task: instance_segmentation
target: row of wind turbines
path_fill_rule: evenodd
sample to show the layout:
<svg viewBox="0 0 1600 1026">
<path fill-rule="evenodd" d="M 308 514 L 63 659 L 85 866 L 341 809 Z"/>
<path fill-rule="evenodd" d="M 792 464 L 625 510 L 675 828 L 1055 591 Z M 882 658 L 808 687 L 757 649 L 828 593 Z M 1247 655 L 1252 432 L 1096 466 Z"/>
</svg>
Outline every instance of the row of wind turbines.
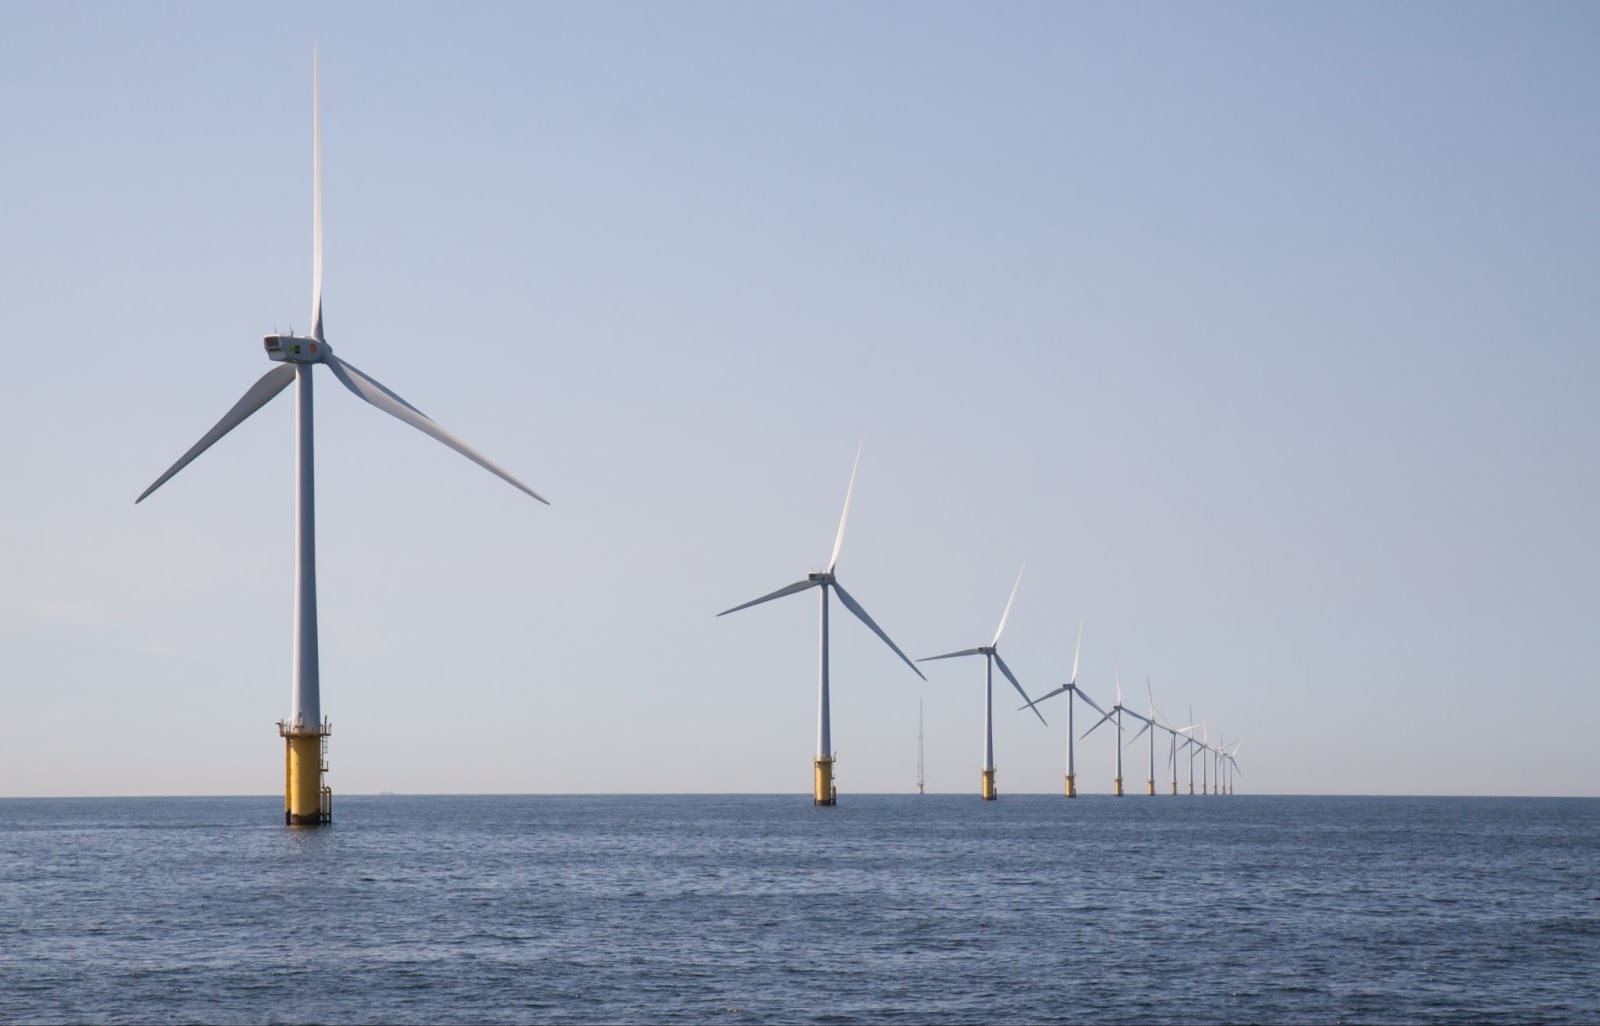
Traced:
<svg viewBox="0 0 1600 1026">
<path fill-rule="evenodd" d="M 313 255 L 311 330 L 305 335 L 274 333 L 263 338 L 266 355 L 276 365 L 251 386 L 227 413 L 134 501 L 140 503 L 293 383 L 295 387 L 295 549 L 292 686 L 290 715 L 276 725 L 285 742 L 285 824 L 299 826 L 324 825 L 332 820 L 332 791 L 325 783 L 327 746 L 332 729 L 320 703 L 319 642 L 316 594 L 313 373 L 318 364 L 327 368 L 341 385 L 369 404 L 456 451 L 541 503 L 549 501 L 385 386 L 335 354 L 325 337 L 322 304 L 323 253 L 319 81 L 315 51 L 313 57 Z M 735 608 L 741 609 L 814 587 L 821 589 L 821 663 L 817 757 L 815 761 L 814 798 L 819 805 L 835 804 L 829 719 L 828 620 L 830 591 L 921 677 L 922 673 L 839 583 L 835 573 L 856 475 L 854 471 L 828 569 Z M 1232 750 L 1194 738 L 1193 727 L 1173 728 L 1157 718 L 1152 704 L 1149 718 L 1122 707 L 1120 688 L 1112 712 L 1105 712 L 1076 687 L 1076 656 L 1072 681 L 1038 701 L 1069 693 L 1068 795 L 1076 794 L 1071 759 L 1071 694 L 1075 694 L 1103 713 L 1102 722 L 1114 720 L 1120 737 L 1123 711 L 1144 721 L 1149 729 L 1171 731 L 1175 754 L 1180 736 L 1192 759 L 1200 753 L 1210 753 L 1216 774 L 1233 765 Z M 929 658 L 933 660 L 983 654 L 986 660 L 986 712 L 983 797 L 995 798 L 992 723 L 992 671 L 996 664 L 1042 723 L 1044 718 L 998 653 L 997 645 L 1011 607 L 1009 600 L 999 628 L 990 644 Z M 1121 793 L 1120 744 L 1117 793 Z"/>
<path fill-rule="evenodd" d="M 1042 724 L 1047 725 L 1038 705 L 1058 695 L 1067 695 L 1067 743 L 1065 796 L 1076 797 L 1074 699 L 1081 699 L 1102 716 L 1083 734 L 1085 738 L 1107 722 L 1117 731 L 1114 795 L 1123 796 L 1123 749 L 1149 733 L 1149 772 L 1146 795 L 1156 794 L 1156 742 L 1161 731 L 1169 734 L 1168 761 L 1172 771 L 1171 794 L 1178 795 L 1178 760 L 1188 756 L 1188 794 L 1194 794 L 1194 763 L 1199 756 L 1202 771 L 1201 792 L 1231 794 L 1239 741 L 1211 744 L 1204 721 L 1177 728 L 1158 712 L 1147 676 L 1148 714 L 1125 707 L 1120 682 L 1120 663 L 1114 659 L 1115 702 L 1107 711 L 1077 685 L 1083 631 L 1080 621 L 1071 674 L 1067 682 L 1037 699 L 1031 699 L 998 650 L 1021 580 L 1020 570 L 993 637 L 987 644 L 911 660 L 838 581 L 836 570 L 842 546 L 861 455 L 859 448 L 827 569 L 810 573 L 803 579 L 717 614 L 722 616 L 814 588 L 819 589 L 820 641 L 817 751 L 814 759 L 813 796 L 815 806 L 831 806 L 837 803 L 837 789 L 833 781 L 835 756 L 831 738 L 829 657 L 829 592 L 835 592 L 841 604 L 888 646 L 920 679 L 927 680 L 917 663 L 976 656 L 984 656 L 984 734 L 980 794 L 986 801 L 997 798 L 993 727 L 994 670 L 996 666 L 1025 702 L 1018 711 L 1032 711 Z M 1124 744 L 1124 715 L 1144 725 Z M 919 768 L 919 792 L 923 787 Z"/>
</svg>

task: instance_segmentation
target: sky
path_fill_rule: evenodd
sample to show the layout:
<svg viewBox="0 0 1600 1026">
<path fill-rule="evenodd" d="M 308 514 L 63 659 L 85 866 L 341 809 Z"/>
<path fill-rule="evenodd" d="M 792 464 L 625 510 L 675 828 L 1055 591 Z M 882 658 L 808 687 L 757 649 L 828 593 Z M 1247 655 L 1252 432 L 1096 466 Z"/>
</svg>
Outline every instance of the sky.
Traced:
<svg viewBox="0 0 1600 1026">
<path fill-rule="evenodd" d="M 1124 698 L 1239 744 L 1240 793 L 1597 795 L 1600 791 L 1600 495 L 1595 312 L 1600 300 L 1600 8 L 1584 3 L 271 4 L 9 3 L 0 11 L 0 290 L 10 338 L 0 453 L 0 796 L 276 794 L 291 689 L 293 398 L 279 397 L 136 508 L 132 501 L 268 369 L 260 336 L 310 325 L 312 49 L 321 51 L 326 335 L 334 349 L 553 501 L 546 508 L 317 374 L 317 500 L 323 708 L 333 722 L 329 784 L 339 793 L 809 792 L 816 733 L 817 607 L 812 592 L 717 619 L 716 613 L 825 567 L 858 447 L 863 452 L 838 578 L 912 657 L 987 643 L 1023 570 L 1001 651 L 1032 695 L 1065 682 L 1082 621 L 1081 687 L 1102 705 Z M 920 705 L 929 790 L 976 793 L 981 765 L 983 674 L 977 659 L 928 663 L 924 683 L 835 603 L 832 629 L 833 737 L 839 793 L 914 791 Z M 1066 748 L 1062 699 L 1044 705 L 1045 728 L 1002 686 L 994 704 L 999 790 L 1060 793 Z M 1080 790 L 1110 791 L 1116 744 L 1104 728 L 1077 746 Z M 1128 788 L 1143 790 L 1144 741 L 1126 752 Z"/>
</svg>

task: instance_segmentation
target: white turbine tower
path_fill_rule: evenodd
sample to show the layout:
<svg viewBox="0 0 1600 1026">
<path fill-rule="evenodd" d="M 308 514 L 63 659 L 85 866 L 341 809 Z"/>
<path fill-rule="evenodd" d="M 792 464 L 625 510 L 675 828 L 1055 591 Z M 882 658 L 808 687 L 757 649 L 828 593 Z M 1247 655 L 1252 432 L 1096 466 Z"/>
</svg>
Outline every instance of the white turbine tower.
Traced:
<svg viewBox="0 0 1600 1026">
<path fill-rule="evenodd" d="M 1073 697 L 1081 698 L 1097 711 L 1106 714 L 1104 710 L 1076 685 L 1081 650 L 1082 622 L 1080 622 L 1071 677 L 1068 682 L 1038 699 L 1032 704 L 1035 706 L 1059 694 L 1067 693 L 1068 716 L 1067 729 L 1067 756 L 1065 786 L 1065 796 L 1071 798 L 1076 798 L 1074 754 L 1074 720 Z"/>
<path fill-rule="evenodd" d="M 312 825 L 331 821 L 331 791 L 323 784 L 325 741 L 332 728 L 321 712 L 320 702 L 315 559 L 313 437 L 313 367 L 323 363 L 341 383 L 360 398 L 457 451 L 540 502 L 546 500 L 372 378 L 335 356 L 324 336 L 322 313 L 322 209 L 320 159 L 319 84 L 314 54 L 314 217 L 312 330 L 309 336 L 273 334 L 263 339 L 268 358 L 281 364 L 263 375 L 212 429 L 136 499 L 140 502 L 292 383 L 296 383 L 296 430 L 294 657 L 291 714 L 278 728 L 286 743 L 286 824 Z"/>
<path fill-rule="evenodd" d="M 1116 701 L 1111 710 L 1103 714 L 1102 718 L 1089 728 L 1081 738 L 1085 738 L 1101 725 L 1109 720 L 1113 722 L 1117 732 L 1116 745 L 1116 774 L 1114 782 L 1114 795 L 1119 797 L 1123 795 L 1122 751 L 1123 726 L 1121 717 L 1124 710 L 1120 688 L 1120 662 L 1114 655 L 1115 688 Z M 1138 715 L 1128 710 L 1133 715 Z"/>
<path fill-rule="evenodd" d="M 826 571 L 810 573 L 805 579 L 717 614 L 721 616 L 814 587 L 820 588 L 820 657 L 817 755 L 814 760 L 814 805 L 831 806 L 836 804 L 836 790 L 833 784 L 833 753 L 831 742 L 829 675 L 829 590 L 835 591 L 843 605 L 890 647 L 920 678 L 926 679 L 922 673 L 838 582 L 834 571 L 839 558 L 861 453 L 859 447 L 832 553 Z"/>
<path fill-rule="evenodd" d="M 980 792 L 986 801 L 997 798 L 993 747 L 992 682 L 993 669 L 996 664 L 1023 698 L 1027 708 L 1031 708 L 1043 724 L 1044 719 L 998 652 L 997 646 L 1007 621 L 1021 577 L 1021 570 L 1007 603 L 994 638 L 988 645 L 919 659 L 919 662 L 978 655 L 984 655 L 986 659 L 984 737 L 984 757 Z"/>
</svg>

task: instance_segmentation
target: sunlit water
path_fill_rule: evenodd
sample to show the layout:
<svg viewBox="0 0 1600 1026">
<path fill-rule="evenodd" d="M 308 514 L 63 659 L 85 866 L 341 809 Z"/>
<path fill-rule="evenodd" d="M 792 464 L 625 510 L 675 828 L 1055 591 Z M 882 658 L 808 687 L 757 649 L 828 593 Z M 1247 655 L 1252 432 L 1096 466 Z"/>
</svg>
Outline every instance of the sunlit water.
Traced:
<svg viewBox="0 0 1600 1026">
<path fill-rule="evenodd" d="M 1046 1021 L 1499 1022 L 1600 1020 L 1600 800 L 1202 797 L 1004 796 L 843 796 L 837 809 L 813 809 L 806 796 L 340 798 L 333 828 L 286 830 L 279 798 L 0 800 L 0 1022 L 211 1022 L 1041 1022 Z"/>
</svg>

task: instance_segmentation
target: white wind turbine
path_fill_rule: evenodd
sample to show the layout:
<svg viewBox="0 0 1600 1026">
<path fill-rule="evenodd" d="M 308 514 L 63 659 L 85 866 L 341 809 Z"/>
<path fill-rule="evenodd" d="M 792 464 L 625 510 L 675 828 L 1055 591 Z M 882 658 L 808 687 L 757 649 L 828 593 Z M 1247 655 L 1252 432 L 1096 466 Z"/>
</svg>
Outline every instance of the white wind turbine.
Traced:
<svg viewBox="0 0 1600 1026">
<path fill-rule="evenodd" d="M 1068 718 L 1067 729 L 1067 757 L 1065 787 L 1065 795 L 1070 798 L 1076 797 L 1074 754 L 1073 697 L 1081 698 L 1097 711 L 1106 714 L 1104 710 L 1076 685 L 1081 648 L 1082 622 L 1080 621 L 1071 677 L 1067 683 L 1046 694 L 1031 704 L 1035 706 L 1059 694 L 1067 693 Z"/>
<path fill-rule="evenodd" d="M 1144 725 L 1127 743 L 1124 747 L 1129 747 L 1148 730 L 1150 734 L 1150 743 L 1149 776 L 1147 780 L 1147 795 L 1154 796 L 1155 733 L 1152 728 L 1158 726 L 1148 675 L 1147 677 L 1147 694 L 1149 701 L 1150 712 L 1149 716 L 1142 715 L 1131 709 L 1127 710 L 1128 714 L 1141 721 Z"/>
<path fill-rule="evenodd" d="M 268 359 L 282 364 L 264 374 L 208 432 L 135 500 L 139 503 L 292 383 L 296 384 L 295 576 L 292 707 L 289 719 L 278 726 L 286 741 L 286 823 L 311 825 L 331 820 L 331 793 L 323 784 L 325 739 L 332 730 L 320 711 L 314 516 L 313 409 L 313 367 L 324 364 L 341 384 L 365 401 L 448 446 L 540 502 L 548 501 L 453 435 L 383 385 L 334 355 L 324 336 L 322 312 L 323 241 L 318 71 L 314 54 L 313 167 L 314 188 L 312 332 L 307 336 L 273 334 L 263 338 Z"/>
<path fill-rule="evenodd" d="M 1026 709 L 1031 707 L 1042 723 L 1046 722 L 1000 655 L 997 647 L 1007 621 L 1022 575 L 1020 570 L 993 640 L 987 645 L 919 659 L 918 662 L 938 660 L 983 654 L 986 660 L 984 738 L 984 758 L 981 782 L 981 795 L 986 800 L 996 799 L 994 752 L 993 747 L 992 682 L 994 665 L 998 665 L 1002 673 L 1024 699 Z"/>
<path fill-rule="evenodd" d="M 1192 705 L 1188 707 L 1189 718 L 1192 722 L 1191 726 L 1184 729 L 1185 739 L 1185 746 L 1188 751 L 1188 794 L 1192 796 L 1194 792 L 1194 762 L 1200 743 L 1194 736 L 1193 731 L 1198 729 L 1203 730 L 1203 724 L 1193 722 L 1193 711 Z"/>
<path fill-rule="evenodd" d="M 1235 773 L 1240 773 L 1235 756 L 1242 742 L 1235 741 L 1225 755 L 1225 762 L 1227 767 L 1226 778 L 1226 789 L 1224 793 L 1230 795 L 1234 794 L 1233 785 L 1233 777 Z"/>
<path fill-rule="evenodd" d="M 721 616 L 814 587 L 820 588 L 820 657 L 817 755 L 814 760 L 814 805 L 831 806 L 836 803 L 836 792 L 832 780 L 833 753 L 831 741 L 829 677 L 829 590 L 837 592 L 840 602 L 882 640 L 921 678 L 926 679 L 922 673 L 838 582 L 835 572 L 841 549 L 861 452 L 859 447 L 832 553 L 825 571 L 810 573 L 802 580 L 717 614 Z"/>
<path fill-rule="evenodd" d="M 1122 715 L 1124 709 L 1120 687 L 1120 662 L 1114 655 L 1116 701 L 1111 710 L 1103 714 L 1102 718 L 1089 728 L 1081 738 L 1085 738 L 1101 725 L 1109 720 L 1113 722 L 1117 732 L 1116 745 L 1116 775 L 1114 783 L 1114 796 L 1123 796 L 1122 752 L 1123 748 L 1122 738 L 1123 734 Z M 1132 715 L 1139 716 L 1131 710 L 1126 710 Z"/>
</svg>

